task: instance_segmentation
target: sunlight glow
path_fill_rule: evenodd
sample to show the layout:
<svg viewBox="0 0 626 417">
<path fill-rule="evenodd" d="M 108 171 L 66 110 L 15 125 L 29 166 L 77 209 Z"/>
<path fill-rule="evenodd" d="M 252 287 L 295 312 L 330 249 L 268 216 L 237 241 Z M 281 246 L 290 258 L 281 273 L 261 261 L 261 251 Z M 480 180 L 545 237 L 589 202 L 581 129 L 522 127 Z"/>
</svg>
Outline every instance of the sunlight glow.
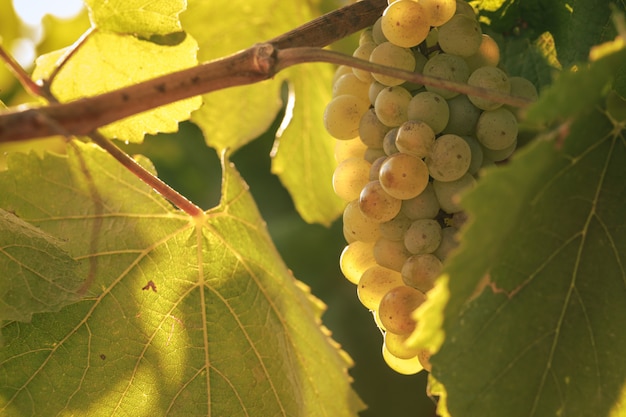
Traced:
<svg viewBox="0 0 626 417">
<path fill-rule="evenodd" d="M 42 18 L 47 14 L 51 14 L 60 18 L 70 18 L 75 16 L 82 10 L 83 6 L 82 0 L 13 0 L 14 10 L 23 22 L 28 25 L 35 26 L 40 25 Z"/>
</svg>

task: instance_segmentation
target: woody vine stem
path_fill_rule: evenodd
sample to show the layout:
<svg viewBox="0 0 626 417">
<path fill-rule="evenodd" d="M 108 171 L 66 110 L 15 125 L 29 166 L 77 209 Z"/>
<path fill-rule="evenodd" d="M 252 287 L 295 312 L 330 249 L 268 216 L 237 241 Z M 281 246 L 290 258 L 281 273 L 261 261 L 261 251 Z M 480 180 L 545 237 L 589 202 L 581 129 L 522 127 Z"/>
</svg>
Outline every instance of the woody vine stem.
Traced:
<svg viewBox="0 0 626 417">
<path fill-rule="evenodd" d="M 204 211 L 139 165 L 136 161 L 97 131 L 99 127 L 136 114 L 183 99 L 234 86 L 250 84 L 269 79 L 282 70 L 294 65 L 310 62 L 323 62 L 354 67 L 372 72 L 380 73 L 410 81 L 483 97 L 518 107 L 524 107 L 529 104 L 526 100 L 483 89 L 371 63 L 322 48 L 353 33 L 372 25 L 381 14 L 387 4 L 387 0 L 363 0 L 324 15 L 278 37 L 223 58 L 106 93 L 65 103 L 59 103 L 50 90 L 55 75 L 96 29 L 86 32 L 57 63 L 57 68 L 47 80 L 35 82 L 29 76 L 0 45 L 0 56 L 14 73 L 20 82 L 30 93 L 45 98 L 50 104 L 43 107 L 9 110 L 0 114 L 0 143 L 26 140 L 56 135 L 61 135 L 70 138 L 74 136 L 88 136 L 134 174 L 181 210 L 194 217 L 201 217 Z"/>
</svg>

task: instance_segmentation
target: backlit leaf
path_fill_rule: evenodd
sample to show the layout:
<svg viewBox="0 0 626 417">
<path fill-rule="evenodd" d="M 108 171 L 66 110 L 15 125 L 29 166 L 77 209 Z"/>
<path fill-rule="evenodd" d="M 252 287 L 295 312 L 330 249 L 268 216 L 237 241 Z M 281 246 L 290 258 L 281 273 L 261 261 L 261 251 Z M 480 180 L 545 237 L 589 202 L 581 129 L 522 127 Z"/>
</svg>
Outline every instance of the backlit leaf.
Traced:
<svg viewBox="0 0 626 417">
<path fill-rule="evenodd" d="M 354 416 L 362 404 L 350 389 L 346 368 L 349 359 L 333 345 L 319 324 L 320 306 L 291 275 L 275 249 L 246 186 L 233 166 L 224 160 L 221 204 L 198 219 L 177 211 L 100 149 L 87 145 L 75 145 L 67 157 L 48 155 L 42 160 L 34 156 L 17 155 L 9 159 L 9 171 L 0 174 L 0 189 L 22 191 L 0 193 L 0 207 L 13 211 L 47 233 L 67 240 L 67 250 L 76 258 L 85 260 L 82 267 L 96 270 L 85 298 L 53 314 L 37 314 L 31 324 L 11 323 L 3 327 L 5 346 L 0 352 L 0 414 L 13 416 L 48 415 L 102 416 L 107 415 L 159 416 Z M 29 167 L 29 175 L 16 175 Z"/>
</svg>

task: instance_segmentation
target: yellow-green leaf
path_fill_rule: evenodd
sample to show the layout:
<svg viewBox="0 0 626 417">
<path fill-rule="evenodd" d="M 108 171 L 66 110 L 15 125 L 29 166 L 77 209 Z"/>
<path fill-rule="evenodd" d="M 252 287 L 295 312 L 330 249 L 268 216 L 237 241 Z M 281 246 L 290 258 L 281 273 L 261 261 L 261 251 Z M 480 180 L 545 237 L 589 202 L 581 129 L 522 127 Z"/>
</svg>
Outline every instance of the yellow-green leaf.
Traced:
<svg viewBox="0 0 626 417">
<path fill-rule="evenodd" d="M 178 70 L 190 67 L 196 64 L 197 43 L 189 36 L 176 45 L 161 45 L 138 39 L 135 36 L 101 32 L 93 32 L 61 69 L 52 82 L 52 93 L 62 102 L 99 94 L 127 86 Z M 178 122 L 188 119 L 192 111 L 200 106 L 202 100 L 198 97 L 194 97 L 136 115 L 103 127 L 100 131 L 107 136 L 131 142 L 141 142 L 145 134 L 152 134 L 160 132 L 175 132 L 178 128 Z M 53 71 L 59 58 L 65 51 L 61 50 L 44 55 L 37 60 L 37 66 L 32 76 L 36 79 L 47 79 Z"/>
<path fill-rule="evenodd" d="M 0 352 L 0 414 L 18 417 L 36 415 L 108 416 L 113 415 L 154 416 L 355 416 L 362 405 L 350 387 L 346 367 L 349 362 L 320 327 L 320 306 L 292 276 L 274 247 L 247 187 L 233 166 L 224 158 L 221 204 L 197 219 L 178 211 L 109 156 L 92 145 L 76 145 L 67 157 L 48 155 L 42 160 L 32 155 L 16 155 L 9 159 L 9 171 L 0 174 L 0 207 L 11 210 L 45 232 L 67 241 L 67 251 L 74 257 L 85 260 L 83 267 L 96 271 L 84 299 L 53 314 L 36 314 L 30 324 L 10 323 L 2 328 L 5 346 Z"/>
</svg>

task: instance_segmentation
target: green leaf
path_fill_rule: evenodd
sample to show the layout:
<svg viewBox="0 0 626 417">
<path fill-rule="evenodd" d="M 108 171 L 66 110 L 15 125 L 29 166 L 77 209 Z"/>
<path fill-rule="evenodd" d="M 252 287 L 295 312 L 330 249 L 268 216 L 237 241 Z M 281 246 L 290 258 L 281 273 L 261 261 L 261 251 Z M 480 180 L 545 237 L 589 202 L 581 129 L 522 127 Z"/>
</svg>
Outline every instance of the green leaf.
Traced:
<svg viewBox="0 0 626 417">
<path fill-rule="evenodd" d="M 583 112 L 566 131 L 557 131 L 555 140 L 539 138 L 525 148 L 507 165 L 487 171 L 477 187 L 462 200 L 471 220 L 462 237 L 461 248 L 448 264 L 450 299 L 446 307 L 444 327 L 446 338 L 440 351 L 432 358 L 433 374 L 446 388 L 448 409 L 452 416 L 592 416 L 625 415 L 624 403 L 617 405 L 626 379 L 626 362 L 614 359 L 622 357 L 626 344 L 623 324 L 626 319 L 626 245 L 623 209 L 626 205 L 626 143 L 623 131 L 614 127 L 594 101 L 586 104 L 596 110 Z"/>
<path fill-rule="evenodd" d="M 186 0 L 111 0 L 107 1 L 95 0 L 86 0 L 86 4 L 89 10 L 92 24 L 101 30 L 128 34 L 136 34 L 141 37 L 148 38 L 153 34 L 163 35 L 175 32 L 181 31 L 179 15 L 185 8 Z"/>
<path fill-rule="evenodd" d="M 293 79 L 291 96 L 293 101 L 288 106 L 294 110 L 292 116 L 286 128 L 279 130 L 273 151 L 272 172 L 277 174 L 283 184 L 289 191 L 294 201 L 296 208 L 303 219 L 310 223 L 318 222 L 327 226 L 340 215 L 346 204 L 334 194 L 331 180 L 336 164 L 334 157 L 334 148 L 335 140 L 327 133 L 322 124 L 324 107 L 331 99 L 330 88 L 333 71 L 327 64 L 310 64 L 294 68 L 288 71 L 289 78 Z"/>
<path fill-rule="evenodd" d="M 552 123 L 556 121 L 575 116 L 581 112 L 592 108 L 592 104 L 597 102 L 601 97 L 606 95 L 618 75 L 623 70 L 626 59 L 626 49 L 622 48 L 621 50 L 603 57 L 576 71 L 563 71 L 558 79 L 553 85 L 542 92 L 542 99 L 537 105 L 530 108 L 527 115 L 529 122 L 539 125 Z"/>
<path fill-rule="evenodd" d="M 25 222 L 7 211 L 0 209 L 0 321 L 7 320 L 30 321 L 33 313 L 57 311 L 62 307 L 78 299 L 77 291 L 83 280 L 77 273 L 77 263 L 63 248 L 63 243 L 37 228 Z"/>
<path fill-rule="evenodd" d="M 101 32 L 93 32 L 61 69 L 52 82 L 52 93 L 62 102 L 99 94 L 127 86 L 178 70 L 190 67 L 197 63 L 196 59 L 197 43 L 189 36 L 182 42 L 173 46 L 161 45 L 138 39 L 133 36 Z M 132 142 L 141 142 L 145 134 L 177 131 L 179 121 L 188 120 L 192 111 L 201 106 L 201 98 L 194 97 L 130 117 L 103 127 L 100 131 L 106 136 Z M 37 60 L 37 66 L 33 75 L 34 79 L 47 79 L 57 65 L 57 61 L 66 50 L 61 50 L 44 55 Z"/>
<path fill-rule="evenodd" d="M 38 314 L 30 324 L 12 323 L 2 328 L 6 346 L 0 352 L 0 414 L 13 416 L 52 415 L 98 416 L 103 415 L 164 416 L 354 416 L 362 404 L 351 390 L 345 368 L 349 359 L 334 346 L 318 323 L 322 308 L 291 275 L 274 247 L 247 187 L 233 166 L 224 160 L 221 204 L 200 218 L 192 218 L 172 208 L 170 204 L 96 147 L 76 144 L 67 157 L 48 155 L 42 160 L 32 156 L 11 157 L 9 171 L 0 174 L 0 206 L 11 210 L 48 233 L 67 241 L 67 250 L 76 258 L 90 260 L 95 273 L 86 298 L 53 314 Z"/>
<path fill-rule="evenodd" d="M 186 11 L 181 16 L 183 28 L 197 40 L 200 46 L 198 57 L 199 61 L 208 61 L 223 57 L 269 39 L 290 30 L 309 19 L 313 15 L 310 5 L 298 2 L 233 0 L 190 0 Z M 234 151 L 265 132 L 274 120 L 282 106 L 280 95 L 281 86 L 285 78 L 284 74 L 280 73 L 272 79 L 252 85 L 232 88 L 214 92 L 203 96 L 205 105 L 192 114 L 192 121 L 200 127 L 208 144 L 220 151 L 227 148 Z"/>
</svg>

